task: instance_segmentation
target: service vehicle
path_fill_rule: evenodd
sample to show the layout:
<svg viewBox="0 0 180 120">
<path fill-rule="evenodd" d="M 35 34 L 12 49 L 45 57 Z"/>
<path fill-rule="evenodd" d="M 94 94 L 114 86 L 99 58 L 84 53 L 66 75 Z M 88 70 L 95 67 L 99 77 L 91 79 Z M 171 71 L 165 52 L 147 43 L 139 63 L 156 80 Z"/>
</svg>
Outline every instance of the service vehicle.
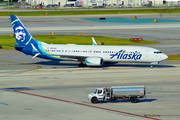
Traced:
<svg viewBox="0 0 180 120">
<path fill-rule="evenodd" d="M 88 95 L 88 98 L 93 104 L 98 102 L 99 101 L 121 100 L 129 99 L 132 103 L 136 103 L 138 99 L 145 98 L 146 98 L 146 87 L 144 86 L 110 86 L 112 87 L 96 88 L 95 92 Z"/>
</svg>

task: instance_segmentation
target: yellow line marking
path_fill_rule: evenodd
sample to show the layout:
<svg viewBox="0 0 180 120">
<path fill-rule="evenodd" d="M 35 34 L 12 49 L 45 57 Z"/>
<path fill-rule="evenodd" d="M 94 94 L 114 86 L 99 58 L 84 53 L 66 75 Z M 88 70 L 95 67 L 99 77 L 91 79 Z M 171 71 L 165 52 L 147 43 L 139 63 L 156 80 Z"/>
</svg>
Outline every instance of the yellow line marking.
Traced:
<svg viewBox="0 0 180 120">
<path fill-rule="evenodd" d="M 101 34 L 104 35 L 114 35 L 114 33 L 110 33 L 108 34 Z"/>
<path fill-rule="evenodd" d="M 160 117 L 160 115 L 156 114 L 145 114 L 146 117 Z"/>
<path fill-rule="evenodd" d="M 41 66 L 33 64 L 28 64 L 16 62 L 3 60 L 0 60 L 1 61 L 6 62 L 15 63 L 17 63 L 13 65 L 15 65 L 19 64 L 20 65 L 29 65 L 37 67 L 36 68 L 24 70 L 20 70 L 12 73 L 18 73 L 30 71 L 38 69 L 42 68 L 41 67 Z M 7 74 L 7 72 L 5 73 L 0 73 L 1 74 Z"/>
<path fill-rule="evenodd" d="M 175 60 L 170 60 L 170 61 L 175 62 L 180 62 Z"/>
<path fill-rule="evenodd" d="M 38 67 L 36 68 L 25 70 L 21 70 L 14 73 L 16 73 L 25 72 L 34 70 L 42 68 L 41 67 L 41 66 L 33 64 L 21 64 L 24 65 L 30 65 Z"/>
<path fill-rule="evenodd" d="M 81 35 L 86 33 L 84 32 L 83 33 L 79 33 L 76 35 Z"/>
</svg>

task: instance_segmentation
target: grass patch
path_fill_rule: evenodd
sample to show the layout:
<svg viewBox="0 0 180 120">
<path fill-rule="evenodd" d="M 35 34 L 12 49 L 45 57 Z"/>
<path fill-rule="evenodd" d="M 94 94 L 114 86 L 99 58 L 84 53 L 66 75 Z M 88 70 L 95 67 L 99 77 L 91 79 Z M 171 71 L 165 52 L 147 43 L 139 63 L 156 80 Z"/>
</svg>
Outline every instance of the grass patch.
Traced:
<svg viewBox="0 0 180 120">
<path fill-rule="evenodd" d="M 137 8 L 123 9 L 119 8 L 118 10 L 118 8 L 115 10 L 108 9 L 108 10 L 101 9 L 95 10 L 97 9 L 90 9 L 86 8 L 82 9 L 61 9 L 59 8 L 57 9 L 57 8 L 53 10 L 55 11 L 49 11 L 45 9 L 43 10 L 45 11 L 38 11 L 38 9 L 33 9 L 36 11 L 30 11 L 26 12 L 28 11 L 19 10 L 19 12 L 0 12 L 0 16 L 8 16 L 12 14 L 14 14 L 20 16 L 42 16 L 46 14 L 47 12 L 49 16 L 50 15 L 82 15 L 99 14 L 120 14 L 137 13 L 162 13 L 160 14 L 165 13 L 180 13 L 180 8 L 166 8 L 150 9 L 135 9 Z"/>
<path fill-rule="evenodd" d="M 132 41 L 129 40 L 131 39 L 121 38 L 106 37 L 102 36 L 95 36 L 73 35 L 33 35 L 34 38 L 41 41 L 48 43 L 57 44 L 80 44 L 91 45 L 92 43 L 91 37 L 94 37 L 97 43 L 99 42 L 103 42 L 106 45 L 131 45 L 144 44 L 148 44 L 161 43 L 157 41 L 149 41 L 145 40 L 136 42 Z M 1 35 L 1 37 L 0 44 L 13 45 L 15 45 L 15 38 L 9 35 Z M 12 48 L 10 47 L 3 46 L 4 49 Z"/>
<path fill-rule="evenodd" d="M 177 55 L 168 55 L 168 59 L 166 60 L 180 60 L 180 54 L 175 54 Z"/>
</svg>

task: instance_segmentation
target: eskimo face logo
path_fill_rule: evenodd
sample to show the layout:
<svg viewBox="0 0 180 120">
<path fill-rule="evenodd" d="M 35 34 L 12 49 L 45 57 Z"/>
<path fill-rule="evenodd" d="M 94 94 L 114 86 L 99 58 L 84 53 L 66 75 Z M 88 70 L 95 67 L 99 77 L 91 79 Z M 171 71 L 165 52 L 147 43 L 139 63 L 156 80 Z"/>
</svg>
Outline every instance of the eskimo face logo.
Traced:
<svg viewBox="0 0 180 120">
<path fill-rule="evenodd" d="M 25 39 L 26 33 L 24 32 L 24 28 L 20 26 L 18 27 L 16 27 L 15 30 L 15 35 L 16 39 L 21 41 L 22 43 Z"/>
<path fill-rule="evenodd" d="M 127 59 L 140 60 L 142 56 L 142 54 L 140 52 L 136 51 L 128 53 L 127 54 L 125 50 L 120 50 L 120 51 L 114 54 L 110 54 L 111 57 L 109 58 L 111 59 L 115 57 L 117 57 L 117 59 Z"/>
</svg>

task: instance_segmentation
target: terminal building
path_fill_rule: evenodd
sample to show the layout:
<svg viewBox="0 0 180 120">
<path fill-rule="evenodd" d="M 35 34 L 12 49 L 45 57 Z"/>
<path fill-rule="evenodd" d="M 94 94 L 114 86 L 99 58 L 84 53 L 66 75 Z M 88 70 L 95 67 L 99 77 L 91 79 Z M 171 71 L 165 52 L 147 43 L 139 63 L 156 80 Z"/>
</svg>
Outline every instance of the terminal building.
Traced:
<svg viewBox="0 0 180 120">
<path fill-rule="evenodd" d="M 26 2 L 32 5 L 37 5 L 42 4 L 40 5 L 47 6 L 49 4 L 56 4 L 60 7 L 67 7 L 69 6 L 74 7 L 78 6 L 85 7 L 89 7 L 94 6 L 98 4 L 99 4 L 99 7 L 105 6 L 109 6 L 114 7 L 120 4 L 121 6 L 122 4 L 125 8 L 127 4 L 129 4 L 133 7 L 148 6 L 150 3 L 153 6 L 161 6 L 165 5 L 170 6 L 178 5 L 180 4 L 180 0 L 26 0 Z M 149 7 L 151 7 L 150 5 Z"/>
</svg>

